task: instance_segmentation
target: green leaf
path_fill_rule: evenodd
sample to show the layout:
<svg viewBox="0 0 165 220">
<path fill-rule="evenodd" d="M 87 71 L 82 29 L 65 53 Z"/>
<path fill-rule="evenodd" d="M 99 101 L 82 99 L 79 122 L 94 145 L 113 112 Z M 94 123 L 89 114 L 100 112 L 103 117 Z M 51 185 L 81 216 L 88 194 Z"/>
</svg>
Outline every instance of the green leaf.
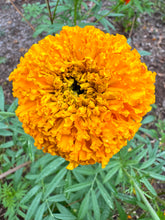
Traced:
<svg viewBox="0 0 165 220">
<path fill-rule="evenodd" d="M 71 214 L 72 215 L 64 214 L 53 214 L 53 215 L 56 219 L 65 220 L 76 220 L 76 217 L 75 216 Z"/>
<path fill-rule="evenodd" d="M 107 191 L 104 187 L 98 180 L 99 179 L 96 179 L 98 187 L 103 198 L 107 204 L 112 210 L 113 208 L 113 202 L 111 197 Z"/>
<path fill-rule="evenodd" d="M 142 178 L 140 181 L 145 184 L 145 185 L 150 192 L 155 196 L 157 196 L 157 194 L 155 190 L 148 180 L 146 179 L 148 178 Z"/>
<path fill-rule="evenodd" d="M 51 196 L 48 198 L 48 201 L 53 202 L 57 202 L 66 201 L 66 199 L 64 195 L 62 194 L 57 194 L 59 195 Z"/>
<path fill-rule="evenodd" d="M 165 176 L 152 172 L 148 172 L 149 176 L 155 179 L 156 179 L 160 180 L 165 181 Z"/>
<path fill-rule="evenodd" d="M 42 203 L 38 208 L 36 213 L 35 216 L 35 220 L 43 220 L 43 215 L 45 211 L 46 205 L 46 203 Z"/>
<path fill-rule="evenodd" d="M 94 216 L 95 220 L 100 220 L 100 209 L 98 203 L 98 198 L 97 198 L 94 190 L 92 190 L 91 194 L 92 192 L 92 202 L 93 206 Z"/>
<path fill-rule="evenodd" d="M 0 122 L 0 129 L 8 129 L 8 125 L 7 125 L 4 123 Z"/>
<path fill-rule="evenodd" d="M 142 51 L 138 50 L 139 54 L 142 56 L 150 56 L 152 54 L 150 52 L 146 51 Z"/>
<path fill-rule="evenodd" d="M 140 127 L 139 130 L 140 131 L 144 133 L 145 134 L 147 134 L 154 138 L 155 136 L 155 130 L 153 133 L 153 130 Z"/>
<path fill-rule="evenodd" d="M 69 187 L 64 191 L 66 192 L 75 192 L 83 189 L 90 186 L 92 183 L 92 181 L 87 181 L 87 182 L 75 184 Z"/>
<path fill-rule="evenodd" d="M 60 13 L 66 11 L 70 9 L 69 5 L 61 5 L 57 7 L 56 13 Z"/>
<path fill-rule="evenodd" d="M 136 133 L 134 137 L 135 138 L 137 138 L 140 142 L 145 143 L 147 143 L 147 140 L 138 134 Z"/>
<path fill-rule="evenodd" d="M 149 115 L 145 117 L 141 123 L 143 124 L 147 124 L 153 122 L 155 120 L 155 116 L 151 115 Z"/>
<path fill-rule="evenodd" d="M 0 87 L 0 111 L 4 111 L 4 109 L 5 103 L 3 90 L 1 86 Z"/>
<path fill-rule="evenodd" d="M 63 178 L 65 175 L 67 171 L 67 170 L 65 167 L 58 172 L 50 183 L 46 185 L 46 190 L 44 194 L 44 199 L 45 199 L 52 193 Z"/>
<path fill-rule="evenodd" d="M 127 215 L 122 207 L 123 206 L 116 201 L 118 200 L 115 200 L 116 206 L 119 214 L 119 218 L 122 220 L 127 220 Z"/>
<path fill-rule="evenodd" d="M 107 16 L 110 17 L 120 17 L 124 16 L 124 14 L 120 13 L 111 13 Z"/>
<path fill-rule="evenodd" d="M 117 172 L 120 168 L 119 164 L 118 166 L 116 166 L 109 170 L 109 171 L 103 180 L 103 183 L 105 183 L 111 179 Z"/>
<path fill-rule="evenodd" d="M 18 105 L 18 99 L 15 99 L 12 103 L 7 110 L 7 112 L 10 112 L 14 113 Z"/>
<path fill-rule="evenodd" d="M 78 173 L 85 175 L 93 175 L 97 172 L 90 166 L 86 167 L 88 166 L 84 167 L 77 167 L 76 170 Z"/>
<path fill-rule="evenodd" d="M 42 192 L 38 193 L 40 194 L 37 194 L 29 207 L 27 213 L 25 220 L 31 220 L 35 213 L 36 213 L 36 209 L 38 209 L 38 206 L 40 202 L 42 196 Z"/>
<path fill-rule="evenodd" d="M 7 142 L 3 144 L 0 145 L 0 148 L 8 148 L 14 146 L 14 142 L 12 141 L 8 141 L 10 142 Z"/>
<path fill-rule="evenodd" d="M 117 196 L 117 198 L 127 203 L 131 204 L 136 205 L 136 200 L 137 202 L 136 198 L 130 195 L 125 194 L 121 193 L 118 193 Z"/>
<path fill-rule="evenodd" d="M 142 14 L 143 12 L 143 8 L 142 8 L 140 3 L 139 0 L 134 0 L 136 6 L 139 10 Z"/>
<path fill-rule="evenodd" d="M 144 161 L 143 163 L 140 167 L 140 169 L 145 169 L 152 165 L 155 161 L 156 157 L 154 157 L 148 160 L 149 161 Z"/>
<path fill-rule="evenodd" d="M 62 220 L 73 220 L 77 218 L 69 211 L 69 209 L 58 203 L 56 205 L 61 214 L 54 214 L 54 218 L 55 217 Z"/>
<path fill-rule="evenodd" d="M 31 199 L 37 192 L 40 188 L 40 187 L 41 186 L 37 185 L 33 187 L 25 196 L 20 202 L 21 203 L 25 203 Z"/>
<path fill-rule="evenodd" d="M 13 133 L 7 130 L 0 130 L 0 136 L 12 136 L 13 134 Z"/>
<path fill-rule="evenodd" d="M 0 116 L 9 117 L 15 117 L 17 115 L 15 113 L 7 112 L 3 112 L 5 111 L 1 112 L 0 111 Z"/>
<path fill-rule="evenodd" d="M 86 215 L 88 211 L 89 207 L 90 192 L 88 192 L 82 202 L 80 206 L 80 207 L 78 215 L 78 219 L 83 219 Z"/>
<path fill-rule="evenodd" d="M 7 60 L 7 58 L 5 57 L 0 57 L 0 64 L 3 64 L 1 63 L 5 64 Z"/>
<path fill-rule="evenodd" d="M 37 180 L 35 181 L 38 182 L 47 176 L 53 173 L 61 164 L 65 162 L 65 160 L 63 158 L 59 157 L 56 158 L 43 169 L 40 174 Z"/>
</svg>

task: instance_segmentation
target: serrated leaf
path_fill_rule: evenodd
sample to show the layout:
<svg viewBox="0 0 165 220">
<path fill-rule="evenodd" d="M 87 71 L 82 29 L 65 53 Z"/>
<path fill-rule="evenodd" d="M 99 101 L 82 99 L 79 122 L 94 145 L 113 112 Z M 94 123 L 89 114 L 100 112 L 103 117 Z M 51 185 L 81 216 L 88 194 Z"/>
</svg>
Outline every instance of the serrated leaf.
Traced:
<svg viewBox="0 0 165 220">
<path fill-rule="evenodd" d="M 18 99 L 15 99 L 12 103 L 7 110 L 9 112 L 10 112 L 14 113 L 18 105 Z"/>
<path fill-rule="evenodd" d="M 156 157 L 154 157 L 152 158 L 147 161 L 143 162 L 143 163 L 140 167 L 140 169 L 145 169 L 152 165 L 155 161 Z"/>
<path fill-rule="evenodd" d="M 98 204 L 98 200 L 94 191 L 93 189 L 91 193 L 92 195 L 92 203 L 93 207 L 94 215 L 95 220 L 100 220 L 100 209 Z"/>
<path fill-rule="evenodd" d="M 73 218 L 73 220 L 77 218 L 69 211 L 69 209 L 58 203 L 56 205 L 61 214 L 54 214 L 54 215 L 56 218 L 64 220 L 64 219 L 67 220 L 72 220 Z"/>
<path fill-rule="evenodd" d="M 142 178 L 140 181 L 145 184 L 145 185 L 150 192 L 155 196 L 157 196 L 157 194 L 155 190 L 148 180 L 146 179 L 148 178 Z"/>
<path fill-rule="evenodd" d="M 147 143 L 147 140 L 138 134 L 136 133 L 134 137 L 135 138 L 137 138 L 140 142 Z"/>
<path fill-rule="evenodd" d="M 156 179 L 160 180 L 165 181 L 165 176 L 152 172 L 148 172 L 149 176 L 154 178 L 155 179 Z"/>
<path fill-rule="evenodd" d="M 29 207 L 26 215 L 25 220 L 31 220 L 34 215 L 36 211 L 37 208 L 38 210 L 38 206 L 40 202 L 42 196 L 42 192 L 38 193 L 40 194 L 37 194 Z"/>
<path fill-rule="evenodd" d="M 120 13 L 111 13 L 107 16 L 110 17 L 120 17 L 124 16 L 124 14 Z"/>
<path fill-rule="evenodd" d="M 7 129 L 8 127 L 9 126 L 4 123 L 0 122 L 0 129 Z"/>
<path fill-rule="evenodd" d="M 117 194 L 117 198 L 121 200 L 130 204 L 131 204 L 135 205 L 137 200 L 136 199 L 136 198 L 130 195 L 119 193 Z"/>
<path fill-rule="evenodd" d="M 98 187 L 103 198 L 107 204 L 112 210 L 113 208 L 113 202 L 111 197 L 107 191 L 104 187 L 98 180 L 99 179 L 96 179 Z"/>
<path fill-rule="evenodd" d="M 89 205 L 90 193 L 88 192 L 82 202 L 80 206 L 79 212 L 78 215 L 78 219 L 83 219 L 86 215 L 88 211 L 89 207 Z"/>
<path fill-rule="evenodd" d="M 115 166 L 117 167 L 113 167 L 112 170 L 111 168 L 103 180 L 103 183 L 105 183 L 111 179 L 113 175 L 114 176 L 116 174 L 120 167 L 121 166 Z"/>
<path fill-rule="evenodd" d="M 57 8 L 56 13 L 60 13 L 66 11 L 70 9 L 69 5 L 59 5 Z"/>
<path fill-rule="evenodd" d="M 76 217 L 72 215 L 69 216 L 68 214 L 53 214 L 53 215 L 56 219 L 65 220 L 76 220 Z"/>
<path fill-rule="evenodd" d="M 66 199 L 64 195 L 62 194 L 57 194 L 59 195 L 51 196 L 48 198 L 48 201 L 53 202 L 57 202 L 66 201 Z"/>
<path fill-rule="evenodd" d="M 155 116 L 151 115 L 149 115 L 145 117 L 141 123 L 143 124 L 147 124 L 153 122 L 155 120 Z"/>
<path fill-rule="evenodd" d="M 69 187 L 64 191 L 66 192 L 75 192 L 83 189 L 90 186 L 92 183 L 92 181 L 89 181 L 87 182 L 75 184 Z"/>
<path fill-rule="evenodd" d="M 2 88 L 0 85 L 0 111 L 4 111 L 5 102 L 4 97 L 4 93 Z"/>
<path fill-rule="evenodd" d="M 48 163 L 56 158 L 58 156 L 53 156 L 49 154 L 45 154 L 45 155 L 36 161 L 33 165 L 35 168 L 42 166 L 40 167 L 46 167 Z"/>
<path fill-rule="evenodd" d="M 41 172 L 37 180 L 35 181 L 38 182 L 47 176 L 53 173 L 61 164 L 65 162 L 65 160 L 63 158 L 59 157 L 57 157 L 57 158 L 47 165 Z"/>
<path fill-rule="evenodd" d="M 0 145 L 0 148 L 8 148 L 14 146 L 14 142 L 12 141 L 8 141 L 10 142 L 7 142 L 3 144 Z"/>
<path fill-rule="evenodd" d="M 0 130 L 0 136 L 12 136 L 14 134 L 10 131 L 6 130 Z"/>
<path fill-rule="evenodd" d="M 21 201 L 20 203 L 25 203 L 31 199 L 37 192 L 40 188 L 40 187 L 41 186 L 37 185 L 33 187 L 25 196 Z"/>
<path fill-rule="evenodd" d="M 43 215 L 45 211 L 46 203 L 42 203 L 38 208 L 36 213 L 35 216 L 35 220 L 42 220 L 43 219 Z"/>
<path fill-rule="evenodd" d="M 0 57 L 0 64 L 4 63 L 5 64 L 7 60 L 7 58 L 5 57 Z"/>
<path fill-rule="evenodd" d="M 127 215 L 122 207 L 123 206 L 116 201 L 118 200 L 115 200 L 116 205 L 119 215 L 120 219 L 123 220 L 127 220 Z"/>
<path fill-rule="evenodd" d="M 142 14 L 143 12 L 143 8 L 142 8 L 140 3 L 139 0 L 134 0 L 136 6 L 139 10 Z"/>
<path fill-rule="evenodd" d="M 78 167 L 76 168 L 76 172 L 81 173 L 79 174 L 90 175 L 94 175 L 96 171 L 90 166 L 91 167 Z"/>
<path fill-rule="evenodd" d="M 152 130 L 140 127 L 139 130 L 140 131 L 144 133 L 145 134 L 147 134 L 151 136 L 152 137 L 154 137 L 155 132 L 154 134 Z"/>
<path fill-rule="evenodd" d="M 150 56 L 152 54 L 150 52 L 146 51 L 142 51 L 138 50 L 139 54 L 142 56 Z"/>
<path fill-rule="evenodd" d="M 44 199 L 45 199 L 52 193 L 63 178 L 65 175 L 67 171 L 67 170 L 65 167 L 58 172 L 50 183 L 46 185 L 46 190 L 44 194 Z"/>
</svg>

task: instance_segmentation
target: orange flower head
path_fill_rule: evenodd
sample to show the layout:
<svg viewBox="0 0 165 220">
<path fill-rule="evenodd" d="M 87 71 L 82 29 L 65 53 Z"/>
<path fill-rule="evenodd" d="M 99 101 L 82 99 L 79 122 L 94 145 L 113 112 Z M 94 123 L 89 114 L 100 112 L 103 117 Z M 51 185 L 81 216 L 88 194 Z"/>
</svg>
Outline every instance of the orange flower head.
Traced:
<svg viewBox="0 0 165 220">
<path fill-rule="evenodd" d="M 139 53 L 128 45 L 127 40 L 124 36 L 118 34 L 114 35 L 107 34 L 92 26 L 87 26 L 83 28 L 65 26 L 60 33 L 55 36 L 48 36 L 32 46 L 21 60 L 17 67 L 11 74 L 9 79 L 13 81 L 13 93 L 15 97 L 18 97 L 19 103 L 16 113 L 23 125 L 25 132 L 33 136 L 37 148 L 53 155 L 58 155 L 70 162 L 67 168 L 72 169 L 79 165 L 93 164 L 97 162 L 102 164 L 103 169 L 106 166 L 110 158 L 120 150 L 134 136 L 141 124 L 142 117 L 152 109 L 150 105 L 154 103 L 155 99 L 154 91 L 155 73 L 148 71 L 146 65 L 141 62 Z"/>
</svg>

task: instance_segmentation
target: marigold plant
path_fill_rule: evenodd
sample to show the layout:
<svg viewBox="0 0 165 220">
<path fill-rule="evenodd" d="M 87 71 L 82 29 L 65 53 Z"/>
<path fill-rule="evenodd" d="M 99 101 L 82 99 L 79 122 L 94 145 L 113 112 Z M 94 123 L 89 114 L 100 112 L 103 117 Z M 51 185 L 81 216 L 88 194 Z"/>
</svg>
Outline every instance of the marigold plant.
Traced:
<svg viewBox="0 0 165 220">
<path fill-rule="evenodd" d="M 151 105 L 155 100 L 154 91 L 155 73 L 148 71 L 146 65 L 141 62 L 139 54 L 136 49 L 132 50 L 124 36 L 118 34 L 114 35 L 106 34 L 100 30 L 92 26 L 87 26 L 83 28 L 65 26 L 60 33 L 55 36 L 47 36 L 37 44 L 34 44 L 20 61 L 17 67 L 10 75 L 9 80 L 13 80 L 13 95 L 19 99 L 19 106 L 16 113 L 23 125 L 25 132 L 33 136 L 37 148 L 54 155 L 58 155 L 65 158 L 70 163 L 67 168 L 72 169 L 79 165 L 101 163 L 103 168 L 105 167 L 111 157 L 115 154 L 134 136 L 141 124 L 142 117 L 151 109 Z"/>
</svg>

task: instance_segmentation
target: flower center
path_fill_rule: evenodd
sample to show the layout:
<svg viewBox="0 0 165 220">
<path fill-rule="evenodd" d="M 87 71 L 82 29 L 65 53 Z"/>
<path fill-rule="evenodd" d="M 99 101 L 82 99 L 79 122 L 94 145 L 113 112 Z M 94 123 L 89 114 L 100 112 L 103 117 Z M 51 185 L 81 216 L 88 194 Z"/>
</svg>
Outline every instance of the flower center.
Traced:
<svg viewBox="0 0 165 220">
<path fill-rule="evenodd" d="M 74 81 L 72 85 L 71 84 L 71 89 L 79 95 L 84 93 L 84 89 L 83 91 L 80 86 L 76 80 L 77 79 L 73 78 Z"/>
</svg>

